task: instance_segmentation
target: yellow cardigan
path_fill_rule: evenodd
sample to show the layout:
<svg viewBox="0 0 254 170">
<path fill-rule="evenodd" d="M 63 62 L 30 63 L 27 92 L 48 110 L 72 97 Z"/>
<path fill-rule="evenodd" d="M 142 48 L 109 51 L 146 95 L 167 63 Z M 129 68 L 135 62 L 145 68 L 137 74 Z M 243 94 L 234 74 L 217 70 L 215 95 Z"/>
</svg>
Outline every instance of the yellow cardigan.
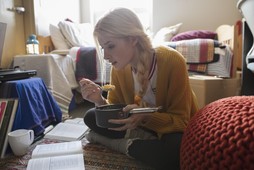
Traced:
<svg viewBox="0 0 254 170">
<path fill-rule="evenodd" d="M 155 49 L 157 60 L 157 67 L 158 71 L 156 89 L 156 105 L 163 107 L 162 111 L 153 113 L 151 120 L 142 126 L 143 126 L 156 132 L 160 136 L 163 134 L 173 132 L 183 132 L 188 122 L 193 114 L 197 112 L 198 108 L 196 98 L 190 86 L 188 74 L 185 60 L 181 54 L 172 48 L 160 46 Z M 121 70 L 117 70 L 112 67 L 111 74 L 111 84 L 115 85 L 115 90 L 109 92 L 107 97 L 108 103 L 117 103 L 134 104 L 134 82 L 130 65 Z"/>
</svg>

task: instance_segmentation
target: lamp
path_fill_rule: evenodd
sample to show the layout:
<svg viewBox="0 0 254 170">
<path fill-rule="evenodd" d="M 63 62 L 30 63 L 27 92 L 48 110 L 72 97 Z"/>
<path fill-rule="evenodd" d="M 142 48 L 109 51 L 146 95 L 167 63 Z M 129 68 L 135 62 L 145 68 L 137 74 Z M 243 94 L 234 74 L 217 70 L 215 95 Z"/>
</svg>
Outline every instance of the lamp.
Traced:
<svg viewBox="0 0 254 170">
<path fill-rule="evenodd" d="M 39 54 L 39 42 L 36 38 L 36 35 L 32 34 L 31 34 L 28 39 L 26 43 L 26 48 L 27 54 Z"/>
</svg>

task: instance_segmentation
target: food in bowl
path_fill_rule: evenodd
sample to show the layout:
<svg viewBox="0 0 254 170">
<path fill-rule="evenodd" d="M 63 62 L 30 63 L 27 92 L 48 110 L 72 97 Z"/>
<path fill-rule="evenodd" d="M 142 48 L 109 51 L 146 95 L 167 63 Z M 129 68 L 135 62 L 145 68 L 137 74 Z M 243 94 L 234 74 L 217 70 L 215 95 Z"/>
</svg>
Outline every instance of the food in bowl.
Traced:
<svg viewBox="0 0 254 170">
<path fill-rule="evenodd" d="M 110 91 L 115 89 L 115 86 L 110 84 L 106 84 L 106 85 L 101 86 L 101 89 L 104 91 Z"/>
<path fill-rule="evenodd" d="M 120 127 L 123 125 L 119 124 L 116 124 L 108 122 L 109 119 L 123 119 L 128 117 L 129 115 L 129 113 L 123 112 L 123 108 L 127 105 L 123 104 L 109 104 L 111 105 L 107 105 L 97 106 L 95 109 L 96 122 L 97 126 L 105 128 L 113 128 Z"/>
</svg>

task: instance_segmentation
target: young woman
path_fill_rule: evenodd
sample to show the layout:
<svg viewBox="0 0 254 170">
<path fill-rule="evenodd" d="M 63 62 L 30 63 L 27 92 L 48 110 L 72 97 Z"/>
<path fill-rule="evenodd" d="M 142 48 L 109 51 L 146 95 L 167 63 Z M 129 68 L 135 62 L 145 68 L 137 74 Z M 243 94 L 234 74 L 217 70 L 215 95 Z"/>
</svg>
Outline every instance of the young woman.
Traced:
<svg viewBox="0 0 254 170">
<path fill-rule="evenodd" d="M 128 9 L 123 8 L 119 8 L 111 11 L 99 20 L 95 27 L 94 34 L 95 40 L 97 44 L 97 50 L 100 54 L 101 60 L 108 60 L 112 65 L 111 76 L 110 83 L 115 86 L 114 90 L 108 92 L 107 99 L 104 98 L 98 85 L 87 79 L 81 79 L 80 84 L 83 98 L 98 105 L 124 103 L 128 105 L 122 111 L 128 111 L 134 108 L 141 107 L 155 107 L 162 106 L 162 110 L 151 114 L 133 114 L 126 119 L 108 120 L 112 123 L 123 125 L 121 127 L 108 129 L 99 127 L 96 125 L 94 108 L 87 111 L 84 117 L 84 121 L 91 130 L 86 136 L 90 142 L 99 143 L 118 151 L 143 162 L 157 169 L 180 169 L 179 159 L 181 139 L 184 130 L 191 117 L 197 110 L 196 98 L 192 91 L 189 83 L 188 74 L 185 61 L 182 55 L 175 50 L 168 47 L 161 46 L 154 48 L 151 43 L 150 39 L 144 31 L 141 23 L 135 13 Z"/>
</svg>

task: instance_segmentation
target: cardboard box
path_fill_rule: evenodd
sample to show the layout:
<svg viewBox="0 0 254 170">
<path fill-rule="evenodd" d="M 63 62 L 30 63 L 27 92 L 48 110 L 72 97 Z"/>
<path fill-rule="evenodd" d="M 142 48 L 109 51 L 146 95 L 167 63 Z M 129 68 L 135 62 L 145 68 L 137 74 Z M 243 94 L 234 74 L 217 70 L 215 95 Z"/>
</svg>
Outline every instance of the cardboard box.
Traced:
<svg viewBox="0 0 254 170">
<path fill-rule="evenodd" d="M 210 103 L 219 99 L 232 96 L 240 95 L 241 85 L 241 79 L 239 78 L 226 79 L 210 76 L 206 76 L 194 75 L 189 77 L 190 81 L 190 84 L 197 97 L 197 98 L 199 105 L 200 109 L 201 108 Z"/>
</svg>

